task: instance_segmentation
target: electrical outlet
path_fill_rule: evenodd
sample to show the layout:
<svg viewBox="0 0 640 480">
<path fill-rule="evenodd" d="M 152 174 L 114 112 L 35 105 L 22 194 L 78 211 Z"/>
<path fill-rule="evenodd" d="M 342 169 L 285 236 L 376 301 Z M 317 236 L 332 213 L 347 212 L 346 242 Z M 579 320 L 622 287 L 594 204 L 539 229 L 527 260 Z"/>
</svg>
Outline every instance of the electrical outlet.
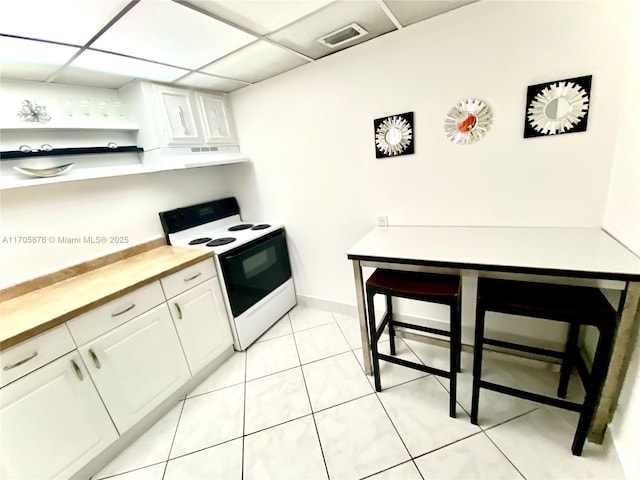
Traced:
<svg viewBox="0 0 640 480">
<path fill-rule="evenodd" d="M 388 217 L 386 216 L 378 216 L 377 219 L 377 225 L 380 226 L 384 227 L 388 226 Z"/>
</svg>

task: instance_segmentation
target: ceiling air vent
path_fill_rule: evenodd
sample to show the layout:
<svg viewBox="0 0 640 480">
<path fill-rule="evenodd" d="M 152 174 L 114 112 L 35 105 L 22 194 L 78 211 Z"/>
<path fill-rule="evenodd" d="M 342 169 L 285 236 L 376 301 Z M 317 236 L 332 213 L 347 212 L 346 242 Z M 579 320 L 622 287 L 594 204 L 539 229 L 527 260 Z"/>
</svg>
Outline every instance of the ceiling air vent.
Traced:
<svg viewBox="0 0 640 480">
<path fill-rule="evenodd" d="M 326 46 L 332 48 L 334 48 L 343 44 L 349 42 L 365 35 L 368 33 L 364 28 L 355 23 L 350 24 L 350 25 L 343 27 L 316 40 Z"/>
</svg>

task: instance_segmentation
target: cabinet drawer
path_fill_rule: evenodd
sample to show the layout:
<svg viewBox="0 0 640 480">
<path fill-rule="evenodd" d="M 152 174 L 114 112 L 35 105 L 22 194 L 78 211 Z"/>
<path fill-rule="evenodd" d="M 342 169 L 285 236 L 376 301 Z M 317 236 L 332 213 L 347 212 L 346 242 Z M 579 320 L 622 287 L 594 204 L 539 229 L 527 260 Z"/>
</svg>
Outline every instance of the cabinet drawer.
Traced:
<svg viewBox="0 0 640 480">
<path fill-rule="evenodd" d="M 78 346 L 86 343 L 160 304 L 165 301 L 161 285 L 157 281 L 138 289 L 67 322 L 70 331 Z"/>
<path fill-rule="evenodd" d="M 25 375 L 67 353 L 75 349 L 76 347 L 66 325 L 63 324 L 23 342 L 0 352 L 1 381 L 0 386 L 3 386 Z"/>
<path fill-rule="evenodd" d="M 208 259 L 179 271 L 160 280 L 167 300 L 175 296 L 185 291 L 190 288 L 216 276 L 216 270 L 212 259 Z"/>
</svg>

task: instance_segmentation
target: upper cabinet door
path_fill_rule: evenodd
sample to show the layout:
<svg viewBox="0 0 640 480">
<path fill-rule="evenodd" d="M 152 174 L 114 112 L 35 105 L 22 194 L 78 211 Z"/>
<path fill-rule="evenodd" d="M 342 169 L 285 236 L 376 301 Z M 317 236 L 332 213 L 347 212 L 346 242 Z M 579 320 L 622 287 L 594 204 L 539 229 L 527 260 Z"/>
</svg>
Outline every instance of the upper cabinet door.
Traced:
<svg viewBox="0 0 640 480">
<path fill-rule="evenodd" d="M 161 86 L 157 86 L 156 91 L 159 98 L 161 110 L 163 118 L 163 131 L 167 145 L 195 145 L 203 142 L 198 128 L 195 110 L 190 92 L 186 90 Z"/>
<path fill-rule="evenodd" d="M 209 144 L 237 144 L 235 132 L 230 112 L 224 97 L 215 95 L 196 92 L 195 94 L 198 104 L 200 110 L 204 134 L 204 141 Z"/>
</svg>

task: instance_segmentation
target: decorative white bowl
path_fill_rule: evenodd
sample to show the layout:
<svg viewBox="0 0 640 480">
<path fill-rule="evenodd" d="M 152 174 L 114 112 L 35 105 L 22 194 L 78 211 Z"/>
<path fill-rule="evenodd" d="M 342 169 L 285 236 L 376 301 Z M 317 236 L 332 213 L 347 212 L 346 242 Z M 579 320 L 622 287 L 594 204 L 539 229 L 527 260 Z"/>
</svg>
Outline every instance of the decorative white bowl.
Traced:
<svg viewBox="0 0 640 480">
<path fill-rule="evenodd" d="M 71 163 L 44 169 L 38 169 L 22 167 L 14 166 L 13 168 L 17 171 L 23 174 L 33 177 L 40 177 L 40 178 L 57 176 L 63 173 L 67 172 L 73 167 L 74 163 Z"/>
</svg>

